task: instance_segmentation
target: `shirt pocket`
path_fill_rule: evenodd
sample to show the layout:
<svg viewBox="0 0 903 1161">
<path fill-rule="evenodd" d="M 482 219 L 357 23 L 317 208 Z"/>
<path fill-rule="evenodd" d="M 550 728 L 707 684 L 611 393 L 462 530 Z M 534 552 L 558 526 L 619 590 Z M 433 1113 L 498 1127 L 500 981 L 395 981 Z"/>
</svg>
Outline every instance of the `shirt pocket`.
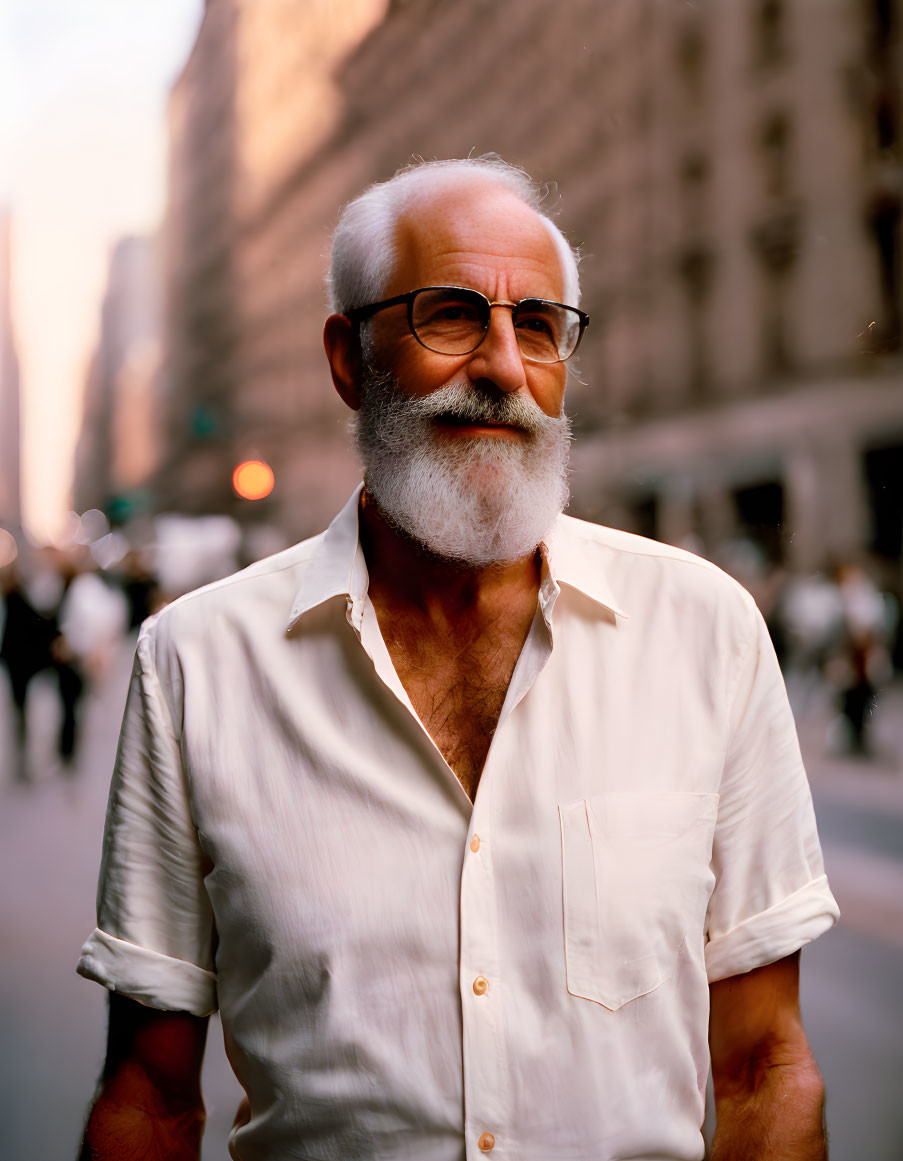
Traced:
<svg viewBox="0 0 903 1161">
<path fill-rule="evenodd" d="M 564 930 L 567 988 L 572 995 L 592 1000 L 612 1010 L 659 987 L 672 974 L 680 948 L 690 927 L 698 927 L 702 939 L 707 904 L 714 880 L 710 867 L 713 834 L 718 802 L 717 793 L 608 793 L 559 805 L 562 845 Z"/>
</svg>

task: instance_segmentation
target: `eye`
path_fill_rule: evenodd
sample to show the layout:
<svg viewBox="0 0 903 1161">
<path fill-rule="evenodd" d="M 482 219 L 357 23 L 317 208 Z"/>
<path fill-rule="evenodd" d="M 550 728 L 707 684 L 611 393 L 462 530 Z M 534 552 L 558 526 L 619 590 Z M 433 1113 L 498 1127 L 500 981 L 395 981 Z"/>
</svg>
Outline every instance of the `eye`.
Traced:
<svg viewBox="0 0 903 1161">
<path fill-rule="evenodd" d="M 485 330 L 487 310 L 485 302 L 477 296 L 473 296 L 460 288 L 436 288 L 423 291 L 414 300 L 411 319 L 415 336 L 429 348 L 449 353 L 470 351 L 480 340 Z"/>
<path fill-rule="evenodd" d="M 534 315 L 524 318 L 518 318 L 517 325 L 518 330 L 528 331 L 540 336 L 554 340 L 554 332 L 549 319 L 538 315 Z"/>
<path fill-rule="evenodd" d="M 535 300 L 523 300 L 516 313 L 515 325 L 522 342 L 526 341 L 536 347 L 540 345 L 557 348 L 560 335 L 559 309 L 554 305 Z"/>
<path fill-rule="evenodd" d="M 474 304 L 459 301 L 442 304 L 436 304 L 430 313 L 427 321 L 434 322 L 446 321 L 450 322 L 465 321 L 470 322 L 479 321 L 479 312 Z"/>
<path fill-rule="evenodd" d="M 458 289 L 439 288 L 422 291 L 414 301 L 412 314 L 415 330 L 426 329 L 472 328 L 476 327 L 482 329 L 485 324 L 485 305 L 479 300 Z"/>
</svg>

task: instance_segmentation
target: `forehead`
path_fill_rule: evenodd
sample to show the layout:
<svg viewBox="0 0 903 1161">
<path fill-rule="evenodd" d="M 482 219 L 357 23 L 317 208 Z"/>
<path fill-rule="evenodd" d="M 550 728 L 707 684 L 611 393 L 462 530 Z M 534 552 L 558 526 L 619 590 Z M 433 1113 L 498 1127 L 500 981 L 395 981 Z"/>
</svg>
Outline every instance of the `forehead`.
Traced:
<svg viewBox="0 0 903 1161">
<path fill-rule="evenodd" d="M 397 261 L 386 297 L 427 285 L 466 285 L 495 298 L 545 297 L 560 300 L 563 293 L 563 278 L 559 254 L 542 218 L 512 193 L 496 184 L 472 181 L 447 188 L 419 192 L 399 218 L 396 230 Z"/>
</svg>

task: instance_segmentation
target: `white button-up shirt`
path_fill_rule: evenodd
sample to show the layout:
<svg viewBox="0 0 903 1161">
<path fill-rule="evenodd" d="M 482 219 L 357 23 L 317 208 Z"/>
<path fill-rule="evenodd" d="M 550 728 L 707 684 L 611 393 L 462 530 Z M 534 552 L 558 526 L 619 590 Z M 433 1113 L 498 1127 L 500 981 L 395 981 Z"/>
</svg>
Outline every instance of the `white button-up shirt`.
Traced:
<svg viewBox="0 0 903 1161">
<path fill-rule="evenodd" d="M 230 1143 L 240 1161 L 505 1158 L 520 1161 L 701 1158 L 709 982 L 784 957 L 831 926 L 838 913 L 826 883 L 807 784 L 779 670 L 755 604 L 735 582 L 700 558 L 638 537 L 561 517 L 545 544 L 537 614 L 513 675 L 473 805 L 420 722 L 393 667 L 370 602 L 354 497 L 325 533 L 170 605 L 142 630 L 110 801 L 98 899 L 98 926 L 84 946 L 79 972 L 148 1005 L 203 1014 L 220 1008 L 229 1058 L 249 1098 Z"/>
</svg>

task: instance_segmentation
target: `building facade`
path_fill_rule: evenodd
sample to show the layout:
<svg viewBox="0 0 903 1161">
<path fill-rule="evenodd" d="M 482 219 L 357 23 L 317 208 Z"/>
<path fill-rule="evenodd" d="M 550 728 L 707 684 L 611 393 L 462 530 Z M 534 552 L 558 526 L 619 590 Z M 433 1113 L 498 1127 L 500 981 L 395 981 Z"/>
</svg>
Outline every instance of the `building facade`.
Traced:
<svg viewBox="0 0 903 1161">
<path fill-rule="evenodd" d="M 0 527 L 17 535 L 21 530 L 21 438 L 19 368 L 14 335 L 11 304 L 12 234 L 10 214 L 0 211 Z"/>
<path fill-rule="evenodd" d="M 496 151 L 551 186 L 548 203 L 583 256 L 583 307 L 593 316 L 568 395 L 576 429 L 572 512 L 696 547 L 719 559 L 740 539 L 794 570 L 821 569 L 832 559 L 875 551 L 900 583 L 903 438 L 901 258 L 903 0 L 697 0 L 573 0 L 554 6 L 539 0 L 396 0 L 392 3 L 210 0 L 197 44 L 171 100 L 172 157 L 164 376 L 168 455 L 157 480 L 160 506 L 258 518 L 229 488 L 231 466 L 252 453 L 271 462 L 278 482 L 265 514 L 293 538 L 321 528 L 359 475 L 347 441 L 347 417 L 330 384 L 319 336 L 326 311 L 322 283 L 330 232 L 342 202 L 410 159 Z"/>
<path fill-rule="evenodd" d="M 156 477 L 157 507 L 198 514 L 223 510 L 247 522 L 276 522 L 291 536 L 315 525 L 330 494 L 343 495 L 354 470 L 346 451 L 335 467 L 333 427 L 338 410 L 324 388 L 319 333 L 324 315 L 321 287 L 329 219 L 359 173 L 367 181 L 366 167 L 309 195 L 310 211 L 300 213 L 294 194 L 298 169 L 336 134 L 343 108 L 335 73 L 349 52 L 386 15 L 386 0 L 276 0 L 260 5 L 227 0 L 208 0 L 197 43 L 171 95 L 169 204 L 164 231 L 166 287 L 161 401 L 165 416 L 165 454 Z M 274 498 L 252 503 L 238 499 L 231 487 L 232 468 L 246 458 L 265 458 L 278 470 Z M 297 455 L 312 469 L 294 477 Z M 326 452 L 320 456 L 323 422 L 329 427 Z"/>
<path fill-rule="evenodd" d="M 116 243 L 111 252 L 97 344 L 88 371 L 85 387 L 83 423 L 75 455 L 73 502 L 79 512 L 94 508 L 105 510 L 116 522 L 124 522 L 151 504 L 147 488 L 160 455 L 157 385 L 160 357 L 160 280 L 158 246 L 153 238 L 129 237 Z"/>
</svg>

